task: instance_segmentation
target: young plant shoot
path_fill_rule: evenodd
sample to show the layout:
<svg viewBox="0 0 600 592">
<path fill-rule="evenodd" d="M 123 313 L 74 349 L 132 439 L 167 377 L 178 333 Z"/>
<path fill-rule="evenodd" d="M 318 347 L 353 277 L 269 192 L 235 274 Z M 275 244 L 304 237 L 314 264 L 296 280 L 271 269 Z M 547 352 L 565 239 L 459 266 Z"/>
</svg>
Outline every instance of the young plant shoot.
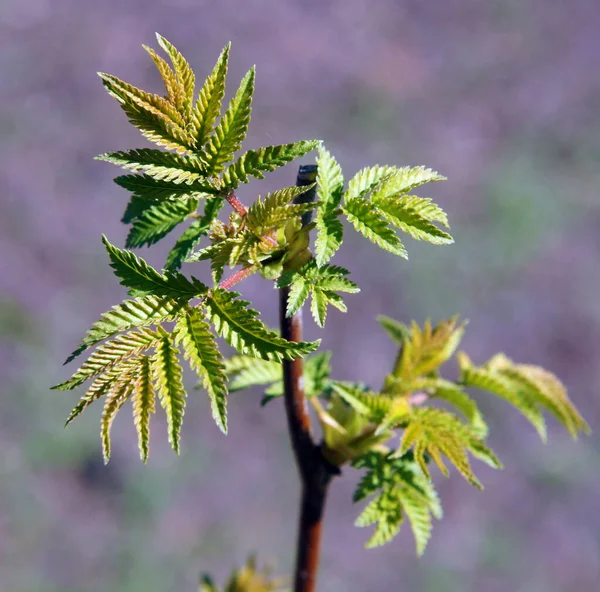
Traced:
<svg viewBox="0 0 600 592">
<path fill-rule="evenodd" d="M 314 591 L 324 506 L 328 486 L 346 464 L 362 474 L 353 501 L 365 504 L 356 519 L 356 527 L 372 527 L 366 546 L 375 547 L 392 541 L 406 518 L 413 532 L 418 556 L 424 552 L 432 530 L 432 518 L 442 518 L 442 507 L 433 483 L 436 470 L 448 477 L 450 467 L 475 487 L 482 488 L 471 463 L 472 459 L 500 469 L 502 464 L 486 443 L 487 426 L 471 390 L 475 389 L 503 399 L 524 415 L 542 439 L 546 439 L 545 411 L 554 416 L 573 437 L 589 429 L 556 376 L 541 367 L 514 362 L 501 353 L 478 365 L 458 349 L 466 326 L 456 318 L 420 325 L 380 316 L 378 320 L 398 354 L 380 389 L 330 376 L 331 353 L 319 350 L 320 341 L 303 342 L 299 315 L 306 304 L 318 327 L 324 327 L 331 308 L 344 312 L 360 288 L 350 278 L 350 271 L 332 262 L 347 234 L 354 232 L 388 253 L 407 259 L 406 238 L 444 245 L 453 243 L 446 213 L 429 198 L 414 194 L 445 177 L 423 166 L 367 166 L 346 180 L 338 162 L 319 140 L 306 140 L 245 151 L 241 147 L 249 127 L 256 69 L 248 71 L 228 105 L 223 105 L 230 47 L 225 46 L 214 68 L 196 93 L 196 77 L 187 61 L 172 44 L 158 34 L 158 42 L 171 64 L 153 49 L 145 47 L 165 84 L 165 96 L 149 93 L 108 74 L 99 74 L 105 87 L 141 134 L 158 147 L 105 153 L 97 158 L 127 170 L 114 181 L 130 194 L 122 220 L 130 229 L 123 250 L 102 236 L 109 263 L 128 296 L 96 320 L 67 362 L 93 350 L 75 373 L 54 389 L 72 390 L 88 382 L 87 389 L 67 419 L 68 425 L 95 401 L 102 401 L 101 441 L 105 462 L 111 457 L 110 428 L 117 413 L 127 403 L 131 404 L 141 459 L 146 463 L 150 447 L 150 418 L 160 406 L 166 415 L 168 441 L 178 454 L 187 393 L 182 378 L 183 363 L 197 373 L 200 388 L 208 397 L 216 425 L 227 434 L 227 393 L 263 384 L 263 405 L 280 398 L 284 400 L 290 435 L 303 485 L 294 591 Z M 239 186 L 287 164 L 313 153 L 317 165 L 301 167 L 299 183 L 257 197 L 246 205 L 236 195 Z M 280 332 L 267 328 L 251 305 L 233 289 L 253 273 L 263 276 L 266 290 L 279 289 L 281 305 Z M 281 590 L 268 574 L 258 573 L 252 561 L 233 575 L 225 590 L 232 592 Z M 163 269 L 157 270 L 131 251 L 174 236 Z M 201 270 L 204 264 L 213 278 L 205 283 L 183 269 Z M 446 378 L 445 368 L 452 359 L 459 365 L 458 379 Z M 313 436 L 308 405 L 321 428 L 322 442 Z M 238 354 L 226 359 L 216 338 L 234 347 Z M 218 592 L 210 577 L 203 576 L 201 591 Z"/>
</svg>

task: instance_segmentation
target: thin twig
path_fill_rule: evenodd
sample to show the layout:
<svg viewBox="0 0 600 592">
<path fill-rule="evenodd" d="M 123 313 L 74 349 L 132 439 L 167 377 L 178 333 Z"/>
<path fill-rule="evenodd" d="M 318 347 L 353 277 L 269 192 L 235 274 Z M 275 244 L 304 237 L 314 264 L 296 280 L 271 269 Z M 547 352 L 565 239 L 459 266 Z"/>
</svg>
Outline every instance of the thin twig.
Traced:
<svg viewBox="0 0 600 592">
<path fill-rule="evenodd" d="M 322 521 L 328 486 L 333 476 L 339 473 L 338 469 L 330 464 L 322 455 L 320 446 L 315 443 L 311 431 L 311 423 L 303 387 L 303 359 L 283 361 L 284 397 L 289 433 L 302 485 L 302 492 L 298 531 L 296 565 L 294 581 L 294 592 L 315 592 L 322 530 Z M 280 288 L 280 325 L 282 337 L 290 341 L 302 342 L 302 314 L 301 310 L 290 317 L 286 316 L 289 293 L 289 287 Z M 316 166 L 304 166 L 299 169 L 297 185 L 302 186 L 312 184 L 316 176 Z M 315 191 L 313 189 L 295 199 L 295 203 L 306 203 L 315 199 Z M 304 225 L 310 224 L 310 216 L 304 215 L 303 220 Z"/>
</svg>

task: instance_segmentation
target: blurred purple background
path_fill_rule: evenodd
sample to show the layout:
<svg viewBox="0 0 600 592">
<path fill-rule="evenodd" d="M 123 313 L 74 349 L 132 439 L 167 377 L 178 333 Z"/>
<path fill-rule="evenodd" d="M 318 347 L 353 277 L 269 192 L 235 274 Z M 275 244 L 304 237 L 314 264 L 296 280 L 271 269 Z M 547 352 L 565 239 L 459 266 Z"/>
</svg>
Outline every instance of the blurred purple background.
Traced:
<svg viewBox="0 0 600 592">
<path fill-rule="evenodd" d="M 405 240 L 411 259 L 407 263 L 350 237 L 338 260 L 351 268 L 364 291 L 348 298 L 349 314 L 330 313 L 323 345 L 334 350 L 335 377 L 378 383 L 395 355 L 374 319 L 381 312 L 405 321 L 443 318 L 458 312 L 471 320 L 464 346 L 479 363 L 500 349 L 519 361 L 542 364 L 558 374 L 593 428 L 599 424 L 600 292 L 600 170 L 600 3 L 596 0 L 563 2 L 503 0 L 246 2 L 186 0 L 143 1 L 3 0 L 0 6 L 2 213 L 0 220 L 0 378 L 0 589 L 10 592 L 56 592 L 95 591 L 148 592 L 196 590 L 199 571 L 211 571 L 220 579 L 252 550 L 287 574 L 293 562 L 298 486 L 279 401 L 261 411 L 258 393 L 237 394 L 230 399 L 230 435 L 224 438 L 212 423 L 205 394 L 192 390 L 184 424 L 182 454 L 178 459 L 167 448 L 164 421 L 155 422 L 149 466 L 139 463 L 132 423 L 124 411 L 113 429 L 114 457 L 104 469 L 98 436 L 100 407 L 91 409 L 67 431 L 61 428 L 78 395 L 47 390 L 75 369 L 59 366 L 93 321 L 125 295 L 108 266 L 100 234 L 121 245 L 127 230 L 118 222 L 128 195 L 111 182 L 118 169 L 92 160 L 98 153 L 146 145 L 94 75 L 98 69 L 161 93 L 157 72 L 140 44 L 156 45 L 153 32 L 159 30 L 187 56 L 201 79 L 210 71 L 224 43 L 233 40 L 229 94 L 252 63 L 258 66 L 255 107 L 246 148 L 313 137 L 324 139 L 349 176 L 366 163 L 427 164 L 450 179 L 420 192 L 435 198 L 449 213 L 456 245 L 438 248 Z M 600 459 L 597 434 L 575 443 L 551 421 L 550 442 L 543 446 L 528 423 L 502 403 L 480 397 L 492 423 L 491 443 L 507 467 L 502 473 L 475 466 L 487 490 L 475 491 L 456 475 L 436 478 L 446 513 L 423 558 L 417 561 L 409 527 L 385 549 L 363 551 L 369 533 L 352 525 L 360 509 L 350 502 L 356 475 L 350 468 L 333 486 L 325 535 L 320 590 L 354 592 L 370 590 L 579 592 L 597 591 L 600 578 Z M 277 317 L 275 292 L 251 278 L 241 288 L 273 325 Z M 294 165 L 239 193 L 246 204 L 259 192 L 295 182 Z M 160 247 L 140 253 L 158 266 L 173 238 Z M 308 337 L 322 336 L 309 320 Z"/>
</svg>

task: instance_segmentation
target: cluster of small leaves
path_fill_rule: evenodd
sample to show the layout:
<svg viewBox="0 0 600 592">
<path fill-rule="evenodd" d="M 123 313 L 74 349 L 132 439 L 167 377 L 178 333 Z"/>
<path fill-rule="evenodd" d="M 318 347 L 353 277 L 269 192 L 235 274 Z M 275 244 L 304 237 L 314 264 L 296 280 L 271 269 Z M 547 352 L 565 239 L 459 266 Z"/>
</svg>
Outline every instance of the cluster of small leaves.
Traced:
<svg viewBox="0 0 600 592">
<path fill-rule="evenodd" d="M 399 230 L 419 240 L 424 240 L 437 245 L 453 243 L 452 237 L 435 223 L 449 228 L 446 213 L 429 198 L 422 198 L 409 194 L 412 190 L 425 184 L 446 179 L 439 174 L 423 167 L 410 167 L 374 166 L 364 168 L 355 175 L 344 190 L 344 180 L 341 168 L 332 155 L 323 146 L 319 147 L 317 186 L 319 201 L 315 224 L 317 231 L 315 254 L 317 265 L 321 267 L 330 260 L 343 242 L 344 228 L 339 218 L 343 214 L 356 230 L 363 236 L 381 248 L 407 259 L 407 252 L 395 230 Z"/>
<path fill-rule="evenodd" d="M 209 397 L 215 421 L 223 431 L 227 431 L 226 404 L 227 390 L 224 359 L 217 345 L 214 332 L 243 354 L 248 354 L 267 360 L 294 359 L 315 350 L 319 343 L 294 343 L 286 341 L 270 330 L 257 318 L 258 313 L 249 308 L 249 303 L 238 298 L 238 294 L 220 289 L 211 290 L 196 278 L 188 279 L 179 273 L 167 271 L 160 273 L 132 252 L 119 249 L 103 238 L 113 270 L 132 297 L 103 315 L 92 327 L 86 337 L 67 362 L 101 341 L 109 339 L 97 348 L 69 380 L 53 388 L 60 390 L 71 390 L 91 379 L 95 379 L 69 417 L 67 425 L 93 402 L 104 396 L 105 402 L 101 425 L 101 432 L 105 461 L 110 457 L 110 427 L 117 412 L 128 399 L 132 400 L 134 420 L 137 429 L 141 456 L 144 461 L 148 458 L 150 417 L 154 413 L 156 394 L 167 415 L 169 440 L 174 450 L 178 453 L 181 428 L 187 394 L 183 384 L 180 357 L 181 353 L 198 376 Z M 174 321 L 174 328 L 169 331 L 162 325 Z M 200 299 L 196 305 L 190 304 L 193 299 Z"/>
<path fill-rule="evenodd" d="M 250 178 L 263 179 L 264 175 L 313 150 L 320 143 L 316 141 L 303 141 L 246 151 L 235 158 L 247 133 L 254 89 L 255 69 L 248 71 L 220 119 L 227 75 L 230 45 L 224 48 L 213 70 L 195 97 L 195 76 L 189 64 L 176 48 L 161 36 L 157 35 L 158 43 L 170 59 L 172 67 L 151 48 L 145 47 L 157 67 L 167 91 L 165 96 L 148 93 L 111 75 L 100 73 L 103 83 L 110 95 L 116 98 L 132 124 L 150 141 L 172 152 L 148 148 L 106 153 L 96 158 L 117 165 L 133 173 L 117 177 L 114 182 L 133 193 L 122 221 L 132 224 L 126 243 L 131 248 L 154 244 L 187 219 L 194 220 L 168 256 L 167 269 L 178 269 L 202 237 L 207 235 L 224 201 L 240 184 L 249 182 Z M 197 212 L 201 202 L 206 203 L 203 216 Z"/>
<path fill-rule="evenodd" d="M 238 570 L 233 570 L 222 592 L 287 592 L 288 588 L 283 588 L 283 582 L 282 578 L 274 578 L 270 569 L 266 568 L 260 571 L 256 567 L 256 562 L 254 557 L 250 557 L 244 566 Z M 202 575 L 199 592 L 219 592 L 220 589 L 215 585 L 212 579 L 208 574 Z"/>
<path fill-rule="evenodd" d="M 195 96 L 195 76 L 187 61 L 172 44 L 158 34 L 158 43 L 171 61 L 171 66 L 151 48 L 145 48 L 156 65 L 166 88 L 166 96 L 149 93 L 110 75 L 100 73 L 105 88 L 117 100 L 131 122 L 149 140 L 168 151 L 148 148 L 102 154 L 98 159 L 118 165 L 131 173 L 115 178 L 115 182 L 132 194 L 122 220 L 131 226 L 125 246 L 132 248 L 155 244 L 185 220 L 192 221 L 169 252 L 164 270 L 159 272 L 130 251 L 120 250 L 103 238 L 113 270 L 131 297 L 101 316 L 67 362 L 94 346 L 98 347 L 70 379 L 53 388 L 70 391 L 88 380 L 94 380 L 68 418 L 68 424 L 97 399 L 104 398 L 101 432 L 105 460 L 110 458 L 110 428 L 115 416 L 124 403 L 131 399 L 142 460 L 148 459 L 150 418 L 155 411 L 155 396 L 166 412 L 170 443 L 177 452 L 186 400 L 180 357 L 185 358 L 207 392 L 216 424 L 226 433 L 227 428 L 226 407 L 227 389 L 224 360 L 215 340 L 219 335 L 242 354 L 268 361 L 298 358 L 316 349 L 318 343 L 290 343 L 265 327 L 247 301 L 217 285 L 210 288 L 196 278 L 184 276 L 178 271 L 203 236 L 223 234 L 226 239 L 208 254 L 218 284 L 224 263 L 267 268 L 273 259 L 285 260 L 289 253 L 282 228 L 299 224 L 300 216 L 316 206 L 289 203 L 307 189 L 287 188 L 257 199 L 241 219 L 233 217 L 228 228 L 217 219 L 224 202 L 236 199 L 232 192 L 239 186 L 308 153 L 320 144 L 313 140 L 260 148 L 237 155 L 248 129 L 254 85 L 254 67 L 246 75 L 221 117 L 230 48 L 226 46 L 211 73 Z M 201 250 L 194 260 L 203 259 Z"/>
<path fill-rule="evenodd" d="M 387 317 L 380 317 L 379 322 L 399 348 L 392 371 L 385 377 L 381 391 L 375 391 L 362 384 L 332 380 L 329 358 L 321 353 L 308 357 L 306 365 L 306 394 L 315 409 L 323 431 L 323 455 L 337 466 L 350 462 L 355 468 L 367 470 L 353 498 L 360 501 L 373 494 L 377 494 L 356 521 L 358 526 L 376 525 L 376 530 L 366 546 L 373 547 L 386 543 L 397 534 L 405 516 L 409 519 L 420 555 L 424 551 L 432 526 L 431 517 L 441 517 L 441 507 L 432 482 L 429 464 L 434 463 L 445 476 L 449 475 L 447 461 L 473 486 L 482 487 L 471 467 L 469 455 L 497 469 L 503 468 L 500 461 L 486 443 L 487 425 L 475 401 L 465 390 L 468 386 L 482 389 L 509 401 L 531 421 L 541 435 L 545 439 L 544 409 L 554 414 L 573 436 L 589 428 L 568 398 L 565 389 L 553 374 L 536 366 L 515 364 L 501 354 L 479 367 L 474 366 L 463 351 L 456 355 L 461 371 L 457 382 L 440 376 L 440 367 L 454 356 L 466 327 L 454 317 L 434 326 L 428 321 L 421 327 L 414 322 L 409 326 Z M 225 372 L 235 390 L 266 384 L 264 402 L 283 394 L 280 364 L 255 360 L 246 356 L 236 356 L 226 362 Z"/>
<path fill-rule="evenodd" d="M 215 284 L 221 281 L 226 265 L 232 268 L 238 265 L 258 271 L 268 279 L 275 279 L 281 274 L 284 264 L 297 254 L 290 246 L 289 238 L 295 239 L 294 229 L 300 231 L 299 216 L 315 208 L 315 203 L 296 204 L 290 202 L 306 191 L 307 187 L 290 187 L 267 194 L 263 201 L 260 196 L 242 217 L 237 214 L 231 214 L 228 226 L 217 220 L 211 226 L 210 237 L 212 244 L 188 257 L 187 262 L 210 260 Z M 308 246 L 308 238 L 305 232 L 304 249 Z"/>
<path fill-rule="evenodd" d="M 379 452 L 371 451 L 354 461 L 353 466 L 358 469 L 367 469 L 354 492 L 353 501 L 358 502 L 375 495 L 356 520 L 356 526 L 362 527 L 376 524 L 376 529 L 367 544 L 367 548 L 379 546 L 388 542 L 397 535 L 406 515 L 409 519 L 415 539 L 418 555 L 423 553 L 430 537 L 432 525 L 431 520 L 432 516 L 441 520 L 443 513 L 439 499 L 430 479 L 422 472 L 418 464 L 414 462 L 410 452 L 401 457 Z"/>
<path fill-rule="evenodd" d="M 357 285 L 346 277 L 350 272 L 343 267 L 330 265 L 317 266 L 315 258 L 311 260 L 298 270 L 289 270 L 280 277 L 276 285 L 280 288 L 290 286 L 286 316 L 291 316 L 301 309 L 310 295 L 311 303 L 310 310 L 315 321 L 320 327 L 324 326 L 327 313 L 327 306 L 331 305 L 345 313 L 347 308 L 338 292 L 355 293 L 360 291 Z"/>
</svg>

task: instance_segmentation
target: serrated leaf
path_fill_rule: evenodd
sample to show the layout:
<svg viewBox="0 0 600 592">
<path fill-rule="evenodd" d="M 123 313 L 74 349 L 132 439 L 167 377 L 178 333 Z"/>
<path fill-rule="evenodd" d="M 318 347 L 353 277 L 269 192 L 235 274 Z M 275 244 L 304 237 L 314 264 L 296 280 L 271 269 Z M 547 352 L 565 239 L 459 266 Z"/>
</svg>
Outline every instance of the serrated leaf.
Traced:
<svg viewBox="0 0 600 592">
<path fill-rule="evenodd" d="M 111 96 L 117 99 L 132 124 L 139 129 L 146 138 L 155 143 L 168 149 L 184 152 L 194 146 L 185 128 L 185 123 L 174 105 L 162 97 L 141 90 L 111 75 L 99 73 L 105 87 Z"/>
<path fill-rule="evenodd" d="M 160 328 L 161 334 L 161 339 L 157 345 L 151 361 L 152 374 L 161 405 L 166 412 L 168 428 L 168 439 L 174 451 L 179 455 L 179 444 L 181 428 L 185 408 L 186 394 L 182 379 L 182 370 L 178 358 L 178 350 L 174 347 L 170 335 Z"/>
<path fill-rule="evenodd" d="M 287 341 L 274 332 L 269 330 L 257 317 L 258 313 L 249 307 L 249 302 L 237 299 L 239 294 L 221 289 L 214 289 L 206 301 L 210 318 L 218 334 L 240 353 L 250 355 L 264 359 L 280 362 L 284 359 L 289 360 L 302 357 L 318 348 L 320 341 L 295 343 Z"/>
<path fill-rule="evenodd" d="M 350 293 L 356 293 L 360 292 L 360 288 L 352 281 L 346 278 L 338 276 L 331 277 L 326 277 L 318 278 L 314 284 L 324 291 L 332 291 Z"/>
<path fill-rule="evenodd" d="M 338 219 L 338 215 L 334 213 L 324 213 L 320 210 L 318 210 L 315 223 L 316 225 L 317 235 L 315 241 L 315 257 L 318 265 L 322 266 L 328 262 L 338 250 L 342 243 L 344 230 L 342 222 Z"/>
<path fill-rule="evenodd" d="M 396 169 L 393 175 L 386 180 L 379 193 L 382 198 L 388 195 L 396 195 L 409 193 L 413 189 L 428 183 L 441 181 L 447 178 L 434 171 L 423 166 L 416 167 L 404 167 Z"/>
<path fill-rule="evenodd" d="M 431 322 L 427 319 L 422 330 L 417 323 L 413 322 L 410 328 L 410 334 L 403 343 L 399 364 L 394 369 L 393 376 L 407 380 L 412 380 L 437 369 L 453 355 L 461 340 L 464 332 L 465 323 L 457 324 L 457 316 L 441 322 L 433 328 Z"/>
<path fill-rule="evenodd" d="M 126 248 L 137 248 L 145 245 L 149 246 L 159 241 L 181 223 L 189 216 L 195 212 L 198 206 L 198 200 L 194 199 L 184 201 L 170 201 L 159 203 L 143 211 L 139 217 L 135 219 L 126 240 L 125 244 Z"/>
<path fill-rule="evenodd" d="M 280 363 L 264 360 L 249 356 L 239 355 L 225 360 L 225 372 L 229 379 L 228 387 L 230 392 L 234 392 L 254 386 L 274 383 L 282 380 L 282 367 Z"/>
<path fill-rule="evenodd" d="M 397 170 L 396 167 L 375 165 L 361 169 L 348 183 L 348 187 L 344 194 L 345 201 L 356 198 L 361 198 L 366 196 L 388 178 Z"/>
<path fill-rule="evenodd" d="M 429 408 L 414 408 L 408 424 L 402 436 L 398 454 L 403 455 L 414 445 L 414 456 L 424 474 L 429 476 L 424 456 L 428 454 L 444 475 L 448 476 L 448 472 L 442 460 L 441 453 L 446 456 L 469 483 L 477 487 L 483 488 L 471 469 L 467 453 L 472 441 L 477 441 L 477 449 L 485 449 L 469 426 L 462 423 L 452 414 L 441 409 Z"/>
<path fill-rule="evenodd" d="M 426 218 L 420 215 L 419 211 L 416 208 L 408 206 L 405 197 L 410 200 L 413 196 L 404 196 L 399 198 L 391 197 L 379 199 L 373 201 L 377 208 L 390 223 L 417 240 L 423 240 L 437 245 L 450 244 L 454 242 L 452 236 L 440 229 Z"/>
<path fill-rule="evenodd" d="M 315 220 L 317 232 L 315 243 L 315 254 L 317 265 L 321 266 L 331 259 L 340 246 L 343 240 L 343 226 L 338 218 L 339 214 L 337 208 L 341 201 L 344 188 L 344 182 L 341 168 L 335 159 L 324 147 L 320 146 L 317 161 L 318 168 L 317 179 L 317 195 L 320 205 L 317 211 Z"/>
<path fill-rule="evenodd" d="M 137 149 L 127 151 L 109 152 L 95 157 L 96 160 L 107 162 L 117 165 L 126 170 L 137 172 L 143 172 L 154 179 L 179 184 L 206 181 L 207 177 L 205 166 L 196 155 L 176 154 L 154 149 Z"/>
<path fill-rule="evenodd" d="M 518 388 L 507 378 L 484 368 L 474 367 L 465 352 L 460 352 L 457 357 L 460 369 L 460 381 L 462 385 L 488 391 L 504 399 L 516 407 L 530 422 L 535 428 L 543 442 L 547 440 L 546 424 L 542 412 L 537 406 L 522 390 Z"/>
<path fill-rule="evenodd" d="M 81 398 L 79 402 L 72 410 L 66 421 L 65 428 L 90 405 L 95 401 L 109 393 L 115 382 L 117 382 L 121 376 L 125 375 L 133 369 L 138 364 L 138 360 L 131 358 L 116 364 L 95 380 L 88 388 L 86 392 Z"/>
<path fill-rule="evenodd" d="M 176 181 L 158 180 L 147 174 L 135 174 L 115 177 L 114 182 L 120 186 L 132 192 L 137 197 L 156 202 L 160 202 L 168 200 L 187 199 L 196 198 L 200 199 L 219 194 L 219 188 L 212 182 L 206 179 L 176 182 Z"/>
<path fill-rule="evenodd" d="M 189 299 L 202 296 L 209 288 L 193 277 L 192 282 L 177 272 L 171 272 L 167 271 L 161 274 L 153 268 L 142 259 L 137 257 L 133 252 L 119 249 L 110 243 L 103 234 L 102 239 L 110 258 L 110 264 L 122 285 L 128 288 L 130 295 L 135 296 L 153 295 L 166 297 L 183 298 Z"/>
<path fill-rule="evenodd" d="M 342 209 L 345 214 L 356 230 L 366 238 L 381 248 L 401 257 L 407 258 L 407 253 L 400 240 L 396 235 L 393 230 L 389 228 L 387 221 L 382 218 L 371 204 L 362 198 L 355 198 L 346 201 L 345 205 Z"/>
<path fill-rule="evenodd" d="M 230 47 L 228 43 L 221 53 L 213 70 L 204 83 L 201 89 L 192 114 L 192 118 L 194 133 L 195 149 L 199 151 L 203 148 L 207 140 L 220 113 L 222 101 L 224 97 Z"/>
<path fill-rule="evenodd" d="M 380 419 L 378 417 L 374 417 L 375 413 L 382 418 L 389 411 L 390 398 L 375 395 L 372 391 L 366 390 L 360 386 L 355 384 L 338 381 L 333 381 L 331 385 L 334 391 L 347 403 L 361 414 L 374 420 Z"/>
<path fill-rule="evenodd" d="M 113 306 L 111 310 L 103 314 L 99 321 L 95 322 L 87 332 L 85 337 L 80 345 L 67 359 L 64 364 L 68 363 L 87 349 L 106 338 L 135 327 L 143 327 L 166 321 L 172 321 L 180 311 L 187 303 L 180 300 L 152 295 L 125 301 L 118 305 Z"/>
<path fill-rule="evenodd" d="M 249 228 L 262 233 L 266 231 L 280 226 L 286 221 L 293 217 L 301 215 L 305 212 L 315 208 L 316 204 L 312 203 L 298 204 L 290 204 L 290 202 L 307 190 L 306 186 L 300 187 L 294 186 L 272 192 L 267 194 L 263 201 L 260 196 L 249 208 L 245 218 L 245 222 Z"/>
<path fill-rule="evenodd" d="M 468 419 L 476 435 L 481 438 L 486 438 L 488 431 L 488 427 L 481 414 L 477 405 L 474 400 L 470 397 L 458 386 L 452 383 L 448 383 L 437 387 L 434 391 L 433 396 L 443 400 L 452 405 Z"/>
<path fill-rule="evenodd" d="M 56 390 L 72 390 L 86 381 L 108 370 L 128 358 L 137 356 L 147 349 L 154 346 L 158 338 L 158 334 L 148 329 L 143 328 L 136 331 L 127 333 L 107 342 L 96 349 L 93 353 L 72 376 L 69 380 L 53 387 Z"/>
<path fill-rule="evenodd" d="M 496 355 L 480 368 L 473 366 L 467 355 L 461 352 L 458 357 L 459 365 L 461 369 L 461 381 L 466 385 L 488 390 L 513 404 L 536 428 L 543 441 L 546 436 L 545 422 L 542 415 L 542 408 L 547 409 L 565 426 L 573 437 L 577 436 L 578 430 L 589 431 L 589 427 L 567 396 L 565 388 L 553 374 L 538 366 L 515 364 L 501 353 Z"/>
<path fill-rule="evenodd" d="M 250 119 L 252 97 L 254 90 L 255 68 L 253 67 L 244 77 L 236 94 L 231 101 L 225 113 L 209 139 L 205 149 L 205 159 L 209 169 L 215 173 L 223 171 L 225 163 L 229 162 L 240 148 L 245 137 Z"/>
<path fill-rule="evenodd" d="M 218 426 L 223 432 L 227 434 L 227 388 L 224 362 L 208 324 L 203 320 L 201 311 L 195 308 L 190 308 L 177 321 L 175 332 L 175 343 L 182 345 L 184 356 L 201 381 L 210 398 L 213 417 Z"/>
<path fill-rule="evenodd" d="M 311 311 L 314 321 L 318 326 L 323 327 L 326 319 L 328 299 L 322 290 L 316 287 L 312 289 L 311 302 Z"/>
<path fill-rule="evenodd" d="M 135 195 L 132 195 L 127 205 L 124 213 L 121 219 L 121 222 L 127 224 L 131 223 L 142 215 L 147 210 L 154 206 L 156 202 L 139 197 Z"/>
<path fill-rule="evenodd" d="M 187 121 L 190 116 L 194 98 L 195 79 L 195 75 L 188 63 L 180 52 L 166 39 L 157 33 L 156 35 L 158 42 L 161 47 L 169 56 L 172 63 L 178 90 L 175 96 L 175 104 L 178 109 L 185 117 Z"/>
<path fill-rule="evenodd" d="M 270 172 L 306 154 L 321 144 L 317 140 L 306 140 L 293 143 L 264 147 L 257 150 L 250 150 L 242 155 L 223 172 L 222 179 L 223 185 L 230 189 L 236 189 L 240 183 L 249 183 L 249 177 L 264 179 L 264 172 Z"/>
<path fill-rule="evenodd" d="M 384 315 L 378 315 L 377 320 L 382 327 L 394 342 L 401 345 L 410 337 L 410 328 L 402 323 Z"/>
<path fill-rule="evenodd" d="M 333 156 L 321 145 L 318 150 L 317 167 L 318 165 L 317 180 L 317 193 L 318 199 L 323 205 L 322 207 L 330 210 L 338 206 L 342 198 L 343 193 L 344 181 L 341 168 Z"/>
<path fill-rule="evenodd" d="M 106 398 L 101 419 L 101 435 L 103 454 L 105 465 L 109 462 L 111 453 L 110 436 L 110 432 L 112 424 L 117 413 L 129 398 L 133 390 L 133 386 L 130 376 L 126 375 L 118 380 L 111 389 Z"/>
<path fill-rule="evenodd" d="M 308 298 L 310 293 L 310 285 L 301 276 L 297 276 L 294 282 L 292 283 L 288 293 L 286 312 L 286 317 L 290 317 L 300 310 Z"/>
<path fill-rule="evenodd" d="M 528 384 L 536 393 L 536 399 L 540 405 L 545 408 L 557 418 L 567 429 L 573 438 L 577 438 L 578 432 L 582 431 L 588 434 L 592 432 L 590 427 L 570 400 L 565 387 L 559 379 L 552 373 L 541 367 L 527 364 L 516 364 L 514 371 L 504 373 L 510 377 L 518 377 L 524 384 Z"/>
<path fill-rule="evenodd" d="M 148 356 L 143 355 L 140 359 L 140 364 L 134 377 L 132 398 L 133 414 L 134 422 L 137 434 L 141 460 L 146 463 L 149 453 L 150 423 L 150 416 L 155 413 L 155 400 L 154 387 L 152 381 L 152 377 L 150 360 Z"/>
<path fill-rule="evenodd" d="M 422 556 L 424 552 L 431 535 L 432 523 L 430 509 L 423 501 L 422 497 L 408 487 L 403 489 L 403 493 L 401 497 L 402 503 L 402 508 L 405 514 L 409 519 L 415 540 L 417 555 Z"/>
<path fill-rule="evenodd" d="M 223 199 L 217 197 L 206 199 L 204 213 L 201 219 L 195 221 L 185 230 L 169 253 L 165 265 L 165 270 L 174 271 L 178 270 L 186 259 L 192 252 L 200 239 L 209 233 L 213 220 L 217 217 L 221 208 L 224 203 Z"/>
<path fill-rule="evenodd" d="M 398 502 L 395 495 L 392 492 L 384 491 L 368 505 L 360 516 L 356 520 L 355 525 L 359 527 L 377 523 L 375 531 L 364 547 L 369 548 L 374 548 L 384 545 L 395 537 L 399 532 L 403 519 L 402 506 Z"/>
<path fill-rule="evenodd" d="M 148 53 L 155 64 L 167 91 L 168 99 L 172 104 L 176 104 L 178 95 L 180 92 L 179 85 L 174 72 L 166 61 L 152 48 L 143 44 L 142 46 Z"/>
<path fill-rule="evenodd" d="M 379 492 L 378 496 L 367 506 L 356 524 L 361 526 L 378 522 L 383 527 L 370 542 L 371 546 L 387 542 L 398 532 L 398 528 L 389 529 L 390 524 L 398 524 L 398 513 L 401 512 L 409 518 L 415 539 L 418 555 L 422 554 L 429 539 L 431 531 L 431 516 L 442 518 L 442 509 L 436 492 L 432 484 L 422 473 L 415 462 L 410 459 L 409 455 L 399 458 L 377 452 L 370 452 L 354 460 L 353 465 L 357 468 L 368 468 L 361 479 L 352 499 L 356 502 Z M 382 498 L 387 503 L 382 503 Z"/>
</svg>

